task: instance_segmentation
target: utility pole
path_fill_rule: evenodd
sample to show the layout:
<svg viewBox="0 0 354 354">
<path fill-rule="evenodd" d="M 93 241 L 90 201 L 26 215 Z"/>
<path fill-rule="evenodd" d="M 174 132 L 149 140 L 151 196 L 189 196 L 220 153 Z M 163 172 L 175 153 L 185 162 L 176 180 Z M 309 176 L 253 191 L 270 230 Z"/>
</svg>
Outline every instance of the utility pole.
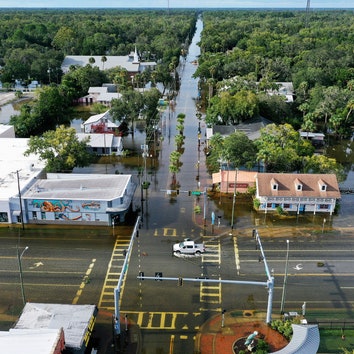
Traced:
<svg viewBox="0 0 354 354">
<path fill-rule="evenodd" d="M 18 189 L 19 199 L 20 209 L 20 213 L 22 228 L 23 231 L 24 229 L 24 220 L 22 204 L 21 190 L 20 185 L 19 170 L 16 170 L 17 179 Z"/>
<path fill-rule="evenodd" d="M 23 279 L 22 268 L 22 257 L 23 255 L 29 247 L 27 245 L 20 254 L 20 252 L 18 248 L 17 249 L 17 253 L 19 269 L 20 279 L 21 291 L 23 303 L 24 306 L 26 303 L 26 299 L 25 295 Z"/>
<path fill-rule="evenodd" d="M 287 244 L 286 258 L 285 271 L 283 285 L 282 293 L 281 306 L 280 311 L 282 315 L 284 312 L 284 308 L 286 293 L 286 288 L 288 272 L 289 251 L 289 240 L 286 240 Z"/>
</svg>

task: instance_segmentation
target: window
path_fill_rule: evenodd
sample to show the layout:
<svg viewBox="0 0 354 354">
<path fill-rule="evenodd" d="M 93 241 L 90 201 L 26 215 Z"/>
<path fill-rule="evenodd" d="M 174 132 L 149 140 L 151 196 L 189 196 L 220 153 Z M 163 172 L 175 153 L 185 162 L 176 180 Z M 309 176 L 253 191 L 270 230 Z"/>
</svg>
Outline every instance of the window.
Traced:
<svg viewBox="0 0 354 354">
<path fill-rule="evenodd" d="M 302 190 L 302 185 L 300 184 L 297 185 L 297 190 L 300 191 Z"/>
<path fill-rule="evenodd" d="M 327 209 L 330 207 L 326 204 L 320 204 L 319 207 L 319 209 Z"/>
<path fill-rule="evenodd" d="M 37 213 L 38 212 L 34 211 L 32 213 L 32 218 L 33 220 L 37 220 Z"/>
<path fill-rule="evenodd" d="M 290 204 L 284 204 L 283 207 L 288 209 L 289 207 L 290 209 Z"/>
<path fill-rule="evenodd" d="M 8 222 L 8 214 L 5 212 L 0 212 L 0 222 Z"/>
<path fill-rule="evenodd" d="M 46 213 L 45 212 L 41 212 L 41 218 L 42 220 L 46 220 Z"/>
</svg>

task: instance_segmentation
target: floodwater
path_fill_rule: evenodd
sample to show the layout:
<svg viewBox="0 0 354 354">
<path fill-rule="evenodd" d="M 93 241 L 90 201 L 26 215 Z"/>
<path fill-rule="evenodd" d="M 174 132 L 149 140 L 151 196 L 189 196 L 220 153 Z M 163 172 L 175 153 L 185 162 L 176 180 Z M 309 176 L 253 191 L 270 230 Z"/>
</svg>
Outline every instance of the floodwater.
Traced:
<svg viewBox="0 0 354 354">
<path fill-rule="evenodd" d="M 198 94 L 198 81 L 191 77 L 197 67 L 192 63 L 198 58 L 201 49 L 197 46 L 202 28 L 202 22 L 198 21 L 197 30 L 189 49 L 188 56 L 185 62 L 181 59 L 179 70 L 181 81 L 180 91 L 177 97 L 175 106 L 161 107 L 158 139 L 158 146 L 155 151 L 150 151 L 148 158 L 144 159 L 142 155 L 141 145 L 145 144 L 145 129 L 144 122 L 138 120 L 134 128 L 134 133 L 124 137 L 123 146 L 132 152 L 129 157 L 104 157 L 100 163 L 83 169 L 74 169 L 79 173 L 129 173 L 140 183 L 143 173 L 157 185 L 165 185 L 168 178 L 169 155 L 175 148 L 174 138 L 176 134 L 176 117 L 178 113 L 186 113 L 186 120 L 183 134 L 185 138 L 181 160 L 182 164 L 181 171 L 178 175 L 178 182 L 188 190 L 198 189 L 201 180 L 204 186 L 207 180 L 210 185 L 210 177 L 205 168 L 205 158 L 203 150 L 205 139 L 205 124 L 197 119 L 195 115 L 198 111 L 196 98 Z M 314 227 L 320 230 L 328 230 L 354 227 L 354 194 L 343 194 L 337 215 L 318 215 L 306 214 L 294 215 L 285 217 L 271 214 L 258 214 L 253 210 L 251 201 L 245 201 L 239 197 L 235 199 L 234 210 L 234 225 L 239 229 L 253 227 L 267 227 L 286 226 L 290 228 L 305 227 Z M 347 178 L 341 185 L 346 188 L 354 188 L 354 172 L 352 171 L 354 162 L 354 143 L 351 139 L 334 144 L 326 148 L 324 152 L 326 156 L 333 157 L 345 166 L 348 172 Z M 208 200 L 208 210 L 214 210 L 215 214 L 222 217 L 222 222 L 231 224 L 233 201 L 233 197 L 216 195 Z M 11 115 L 19 113 L 12 104 L 8 104 L 0 108 L 0 123 L 7 124 Z M 90 116 L 87 113 L 74 118 L 71 125 L 80 133 L 82 120 Z M 198 124 L 202 132 L 201 146 L 196 150 Z M 197 165 L 199 171 L 195 170 Z"/>
<path fill-rule="evenodd" d="M 0 124 L 8 124 L 12 115 L 18 115 L 19 113 L 19 112 L 15 107 L 14 103 L 11 103 L 1 106 L 0 113 Z"/>
</svg>

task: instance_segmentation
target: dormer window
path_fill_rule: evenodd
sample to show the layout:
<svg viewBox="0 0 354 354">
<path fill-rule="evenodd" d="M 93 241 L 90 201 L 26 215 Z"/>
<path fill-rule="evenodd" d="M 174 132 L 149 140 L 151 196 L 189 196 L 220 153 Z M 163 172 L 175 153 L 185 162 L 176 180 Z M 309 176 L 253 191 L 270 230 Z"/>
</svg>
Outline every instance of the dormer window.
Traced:
<svg viewBox="0 0 354 354">
<path fill-rule="evenodd" d="M 301 182 L 297 179 L 295 179 L 295 187 L 296 191 L 302 191 L 303 186 Z"/>
<path fill-rule="evenodd" d="M 278 185 L 277 181 L 273 178 L 271 181 L 271 189 L 274 191 L 278 190 Z"/>
<path fill-rule="evenodd" d="M 320 179 L 318 182 L 319 186 L 321 192 L 323 192 L 327 190 L 327 186 L 324 182 L 324 181 Z"/>
</svg>

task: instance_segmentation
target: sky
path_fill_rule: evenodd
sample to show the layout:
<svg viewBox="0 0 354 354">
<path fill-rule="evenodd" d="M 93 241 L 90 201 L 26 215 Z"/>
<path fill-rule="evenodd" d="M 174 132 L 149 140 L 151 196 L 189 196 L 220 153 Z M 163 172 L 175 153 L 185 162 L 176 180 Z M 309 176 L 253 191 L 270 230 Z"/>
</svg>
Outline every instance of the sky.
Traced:
<svg viewBox="0 0 354 354">
<path fill-rule="evenodd" d="M 77 8 L 169 8 L 256 8 L 306 8 L 307 0 L 136 0 L 132 1 L 122 0 L 74 0 L 20 0 L 0 0 L 0 8 L 8 7 L 9 8 L 56 8 L 60 7 Z M 354 8 L 354 0 L 310 0 L 311 4 L 311 8 Z"/>
</svg>

